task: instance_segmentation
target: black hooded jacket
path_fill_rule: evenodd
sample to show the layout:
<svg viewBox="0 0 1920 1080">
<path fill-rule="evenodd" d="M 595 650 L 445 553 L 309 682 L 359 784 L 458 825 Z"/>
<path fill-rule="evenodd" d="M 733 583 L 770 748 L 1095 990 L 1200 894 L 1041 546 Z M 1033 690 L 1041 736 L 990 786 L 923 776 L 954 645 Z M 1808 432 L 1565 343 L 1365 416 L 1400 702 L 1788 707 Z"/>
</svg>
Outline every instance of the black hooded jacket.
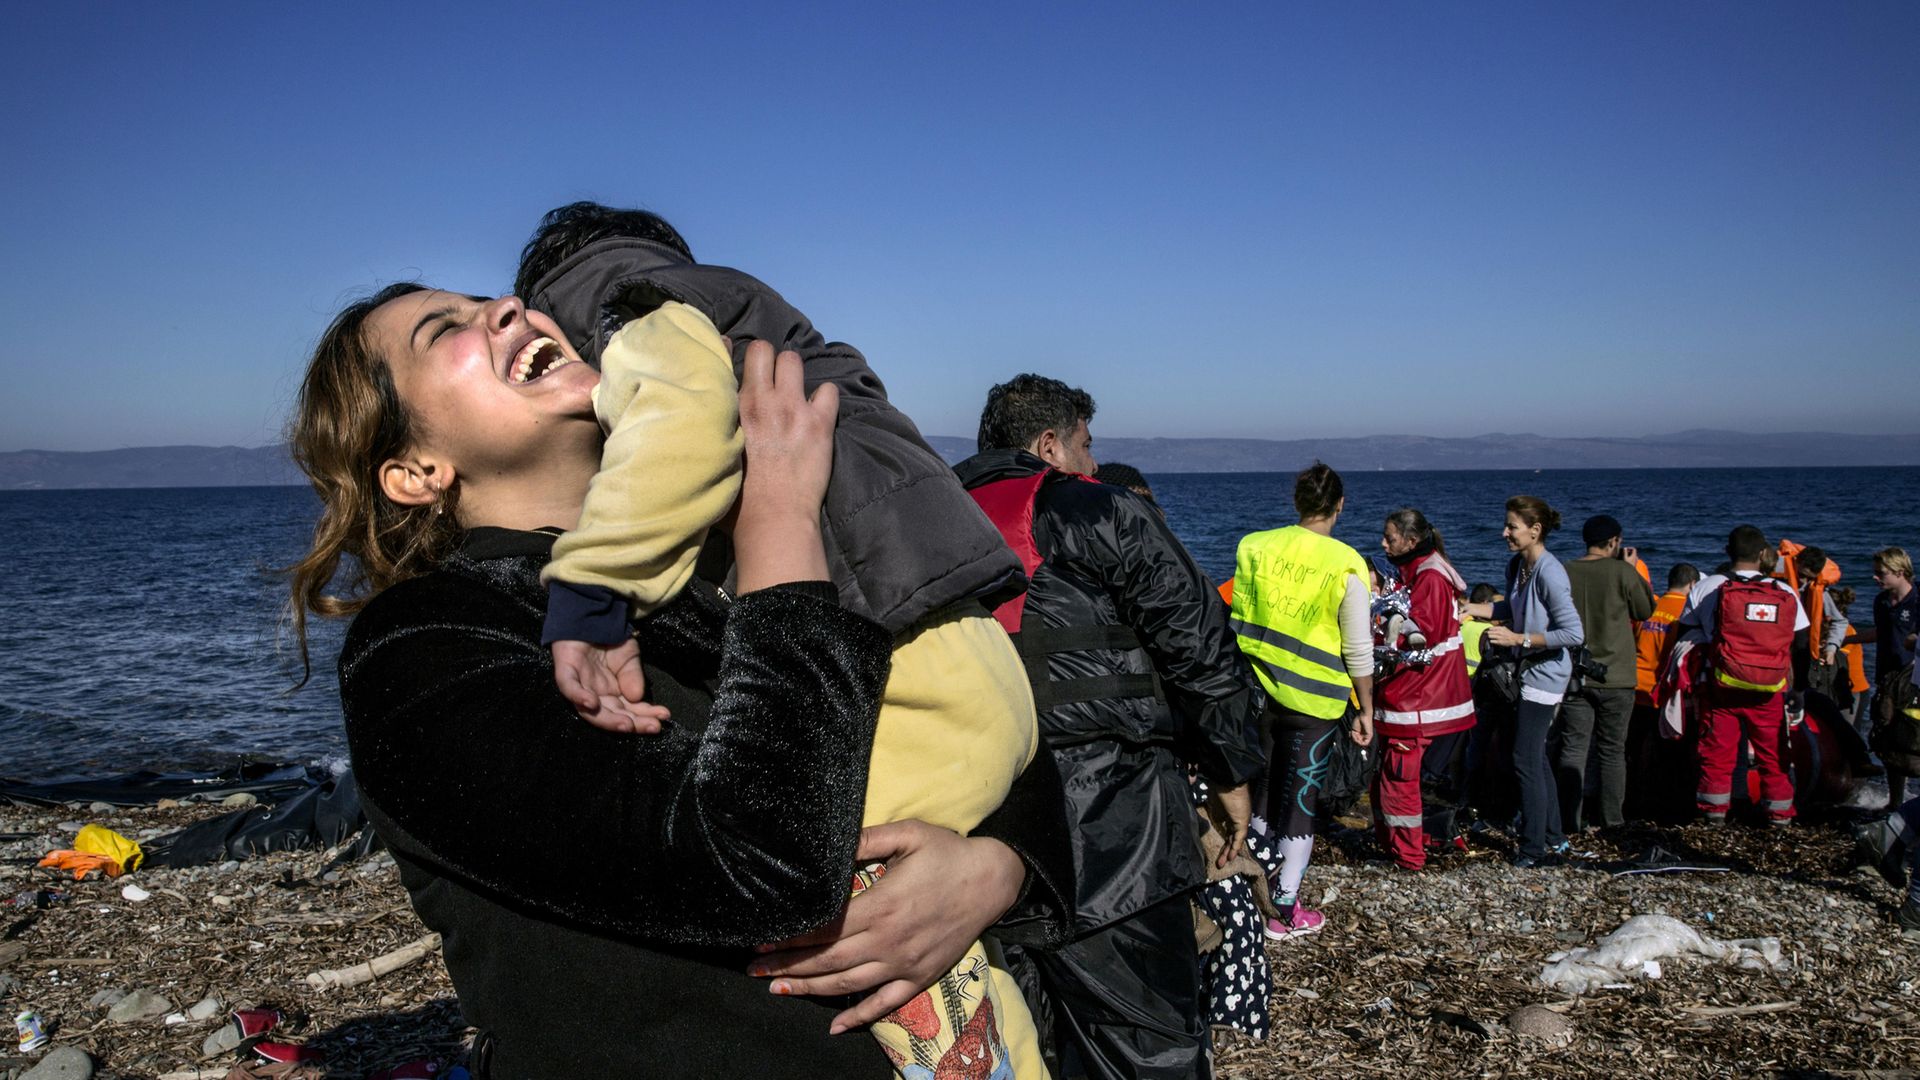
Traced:
<svg viewBox="0 0 1920 1080">
<path fill-rule="evenodd" d="M 959 600 L 1015 596 L 1023 580 L 1017 560 L 906 415 L 890 405 L 882 382 L 852 345 L 826 341 L 806 317 L 766 284 L 738 270 L 694 263 L 671 248 L 640 239 L 610 238 L 586 246 L 538 281 L 524 301 L 554 318 L 586 361 L 598 368 L 604 345 L 623 324 L 674 300 L 698 309 L 733 340 L 736 371 L 751 340 L 763 339 L 802 355 L 808 392 L 824 382 L 834 383 L 840 392 L 833 472 L 822 509 L 829 570 L 844 605 L 898 633 Z"/>
<path fill-rule="evenodd" d="M 1036 503 L 1033 532 L 1044 561 L 1035 569 L 1026 597 L 1022 628 L 1123 626 L 1137 634 L 1140 646 L 1054 653 L 1045 660 L 1053 680 L 1141 674 L 1157 675 L 1162 694 L 1061 703 L 1042 710 L 1039 725 L 1062 773 L 1075 849 L 1080 930 L 1087 931 L 1125 917 L 1206 881 L 1183 763 L 1192 762 L 1211 783 L 1228 788 L 1250 779 L 1265 767 L 1258 724 L 1265 699 L 1228 626 L 1229 611 L 1186 551 L 1147 501 L 1123 489 L 1057 474 L 1041 486 Z M 1022 449 L 983 452 L 956 467 L 966 488 L 1032 475 L 1048 466 Z"/>
<path fill-rule="evenodd" d="M 672 724 L 657 737 L 611 734 L 582 722 L 554 687 L 550 655 L 539 643 L 546 591 L 539 581 L 553 535 L 480 528 L 439 570 L 386 589 L 353 622 L 340 657 L 341 694 L 352 760 L 373 826 L 393 851 L 421 920 L 443 935 L 445 956 L 467 1021 L 487 1032 L 494 1076 L 629 1075 L 643 1062 L 686 1076 L 891 1076 L 887 1061 L 867 1036 L 824 1037 L 836 1003 L 776 997 L 744 973 L 753 946 L 821 926 L 844 907 L 863 803 L 872 735 L 892 645 L 883 628 L 795 584 L 758 591 L 733 603 L 702 579 L 638 625 L 649 698 L 672 709 Z M 1006 803 L 973 832 L 1005 841 L 1028 865 L 1026 894 L 996 929 L 1007 942 L 1045 944 L 1067 932 L 1072 884 L 1057 775 L 1043 755 L 1016 782 Z"/>
</svg>

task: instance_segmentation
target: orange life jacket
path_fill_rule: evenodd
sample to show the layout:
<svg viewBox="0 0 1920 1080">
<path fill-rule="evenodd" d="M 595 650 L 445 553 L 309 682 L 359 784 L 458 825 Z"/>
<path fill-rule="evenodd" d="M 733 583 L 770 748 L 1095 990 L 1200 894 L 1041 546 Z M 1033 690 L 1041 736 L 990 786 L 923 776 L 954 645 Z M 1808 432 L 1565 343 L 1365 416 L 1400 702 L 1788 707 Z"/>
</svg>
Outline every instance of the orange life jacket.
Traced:
<svg viewBox="0 0 1920 1080">
<path fill-rule="evenodd" d="M 1817 658 L 1820 646 L 1824 616 L 1824 595 L 1826 588 L 1840 581 L 1841 571 L 1837 563 L 1829 557 L 1812 585 L 1806 606 L 1809 623 L 1808 639 L 1810 649 Z M 1798 595 L 1801 587 L 1797 565 L 1794 558 L 1805 546 L 1783 538 L 1778 548 L 1784 578 Z"/>
<path fill-rule="evenodd" d="M 1671 626 L 1683 611 L 1688 595 L 1687 590 L 1682 589 L 1669 592 L 1660 597 L 1651 616 L 1639 625 L 1636 638 L 1637 695 L 1643 703 L 1652 704 L 1660 669 L 1671 649 Z"/>
</svg>

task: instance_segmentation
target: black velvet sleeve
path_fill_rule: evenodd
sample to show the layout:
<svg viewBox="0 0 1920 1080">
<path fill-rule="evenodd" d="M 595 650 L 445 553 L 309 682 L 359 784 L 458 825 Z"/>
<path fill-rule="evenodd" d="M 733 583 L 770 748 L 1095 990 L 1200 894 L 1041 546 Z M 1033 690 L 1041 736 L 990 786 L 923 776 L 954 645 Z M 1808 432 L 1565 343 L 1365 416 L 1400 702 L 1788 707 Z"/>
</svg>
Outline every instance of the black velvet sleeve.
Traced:
<svg viewBox="0 0 1920 1080">
<path fill-rule="evenodd" d="M 554 687 L 550 658 L 538 644 L 539 613 L 478 583 L 436 573 L 389 589 L 356 619 L 341 657 L 341 689 L 354 768 L 369 803 L 398 828 L 411 857 L 506 902 L 600 929 L 669 944 L 746 945 L 788 937 L 824 924 L 842 909 L 857 840 L 875 717 L 889 665 L 891 640 L 880 626 L 798 590 L 769 589 L 742 598 L 725 619 L 715 693 L 649 666 L 649 697 L 675 710 L 674 722 L 658 737 L 603 733 L 577 717 Z"/>
<path fill-rule="evenodd" d="M 1050 947 L 1063 943 L 1071 934 L 1074 926 L 1076 885 L 1062 783 L 1052 754 L 1043 747 L 1011 786 L 1005 802 L 971 831 L 970 836 L 992 838 L 1008 845 L 1021 859 L 1027 872 L 1020 898 L 991 930 L 995 937 L 1010 944 Z"/>
</svg>

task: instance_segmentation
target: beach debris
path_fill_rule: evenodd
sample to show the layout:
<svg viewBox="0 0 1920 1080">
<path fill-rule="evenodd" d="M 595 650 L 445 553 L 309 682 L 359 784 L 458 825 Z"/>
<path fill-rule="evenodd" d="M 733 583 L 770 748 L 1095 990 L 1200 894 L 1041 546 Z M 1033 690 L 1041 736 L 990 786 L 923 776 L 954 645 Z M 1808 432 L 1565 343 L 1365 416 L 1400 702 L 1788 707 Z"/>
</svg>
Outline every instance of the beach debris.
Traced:
<svg viewBox="0 0 1920 1080">
<path fill-rule="evenodd" d="M 349 987 L 367 982 L 410 965 L 439 950 L 442 937 L 437 933 L 431 933 L 406 946 L 374 958 L 367 962 L 345 968 L 316 971 L 306 976 L 306 983 L 315 990 Z"/>
<path fill-rule="evenodd" d="M 1704 1019 L 1763 1014 L 1785 1011 L 1799 1007 L 1799 1002 L 1791 1000 L 1736 1006 L 1695 1006 L 1683 1007 L 1680 1011 L 1692 1017 Z"/>
<path fill-rule="evenodd" d="M 121 889 L 121 895 L 129 901 L 137 903 L 143 902 L 151 898 L 151 893 L 135 884 L 129 883 Z"/>
<path fill-rule="evenodd" d="M 234 809 L 251 807 L 257 805 L 259 801 L 257 796 L 249 792 L 238 792 L 221 799 L 219 805 L 228 809 Z"/>
<path fill-rule="evenodd" d="M 109 1007 L 107 1019 L 115 1023 L 132 1023 L 163 1016 L 174 1009 L 173 1003 L 159 993 L 146 988 L 135 988 Z"/>
<path fill-rule="evenodd" d="M 30 1009 L 18 1013 L 15 1018 L 17 1039 L 20 1052 L 33 1055 L 47 1045 L 49 1037 L 41 1020 L 36 1012 Z"/>
<path fill-rule="evenodd" d="M 75 838 L 74 850 L 82 853 L 103 855 L 112 859 L 120 865 L 123 873 L 138 870 L 145 857 L 144 851 L 138 843 L 104 826 L 97 824 L 88 824 L 79 830 Z"/>
<path fill-rule="evenodd" d="M 324 1055 L 301 1044 L 274 1042 L 260 1042 L 253 1046 L 252 1053 L 271 1063 L 287 1064 L 305 1062 L 316 1062 L 324 1060 Z"/>
<path fill-rule="evenodd" d="M 1363 1008 L 1363 1014 L 1370 1017 L 1386 1015 L 1394 1011 L 1394 1000 L 1389 996 L 1382 996 Z"/>
<path fill-rule="evenodd" d="M 12 994 L 19 986 L 18 981 L 11 976 L 4 974 L 0 974 L 0 996 L 4 996 Z"/>
<path fill-rule="evenodd" d="M 1548 1006 L 1540 1004 L 1530 1004 L 1517 1009 L 1506 1017 L 1506 1026 L 1517 1035 L 1539 1039 L 1553 1045 L 1563 1046 L 1571 1042 L 1574 1036 L 1574 1026 L 1558 1012 Z"/>
<path fill-rule="evenodd" d="M 208 1035 L 202 1044 L 203 1057 L 210 1057 L 237 1049 L 249 1041 L 267 1035 L 284 1020 L 283 1013 L 273 1009 L 251 1009 L 232 1012 L 229 1022 Z"/>
<path fill-rule="evenodd" d="M 1456 1029 L 1476 1036 L 1482 1039 L 1491 1039 L 1492 1033 L 1486 1026 L 1466 1014 L 1445 1010 L 1435 1010 L 1428 1016 L 1432 1020 L 1446 1024 Z"/>
<path fill-rule="evenodd" d="M 95 1073 L 92 1058 L 85 1051 L 73 1046 L 61 1046 L 52 1050 L 36 1065 L 22 1074 L 20 1080 L 88 1080 Z"/>
<path fill-rule="evenodd" d="M 120 862 L 104 855 L 83 853 L 69 849 L 60 849 L 49 852 L 39 861 L 38 866 L 53 869 L 71 871 L 75 880 L 84 880 L 93 873 L 100 873 L 107 877 L 116 877 L 124 872 Z"/>
<path fill-rule="evenodd" d="M 44 909 L 56 903 L 63 902 L 68 899 L 68 893 L 44 889 L 28 889 L 20 892 L 11 898 L 10 905 L 16 908 Z"/>
<path fill-rule="evenodd" d="M 1786 967 L 1779 940 L 1771 937 L 1723 941 L 1706 937 L 1680 920 L 1667 915 L 1651 914 L 1633 916 L 1591 948 L 1578 948 L 1551 954 L 1539 977 L 1541 983 L 1567 993 L 1580 994 L 1607 987 L 1627 984 L 1634 979 L 1659 979 L 1662 974 L 1660 959 L 1696 954 L 1749 970 L 1780 970 Z"/>
</svg>

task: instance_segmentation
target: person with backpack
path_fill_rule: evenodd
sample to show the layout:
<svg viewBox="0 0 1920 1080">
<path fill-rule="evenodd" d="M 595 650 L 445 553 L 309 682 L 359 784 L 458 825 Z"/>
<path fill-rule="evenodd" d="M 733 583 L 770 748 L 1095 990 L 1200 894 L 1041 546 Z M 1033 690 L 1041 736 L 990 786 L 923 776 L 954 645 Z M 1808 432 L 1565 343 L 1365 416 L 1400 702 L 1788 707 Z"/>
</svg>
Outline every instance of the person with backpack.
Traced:
<svg viewBox="0 0 1920 1080">
<path fill-rule="evenodd" d="M 1724 824 L 1730 807 L 1733 775 L 1743 737 L 1751 748 L 1752 767 L 1759 771 L 1762 807 L 1771 825 L 1785 827 L 1795 817 L 1794 786 L 1787 771 L 1790 727 L 1800 723 L 1805 676 L 1806 638 L 1810 623 L 1794 588 L 1764 571 L 1763 556 L 1772 550 L 1760 528 L 1744 523 L 1731 531 L 1725 550 L 1731 563 L 1728 574 L 1712 574 L 1696 584 L 1676 625 L 1683 639 L 1705 644 L 1706 667 L 1698 683 L 1702 700 L 1696 804 L 1710 824 Z"/>
</svg>

